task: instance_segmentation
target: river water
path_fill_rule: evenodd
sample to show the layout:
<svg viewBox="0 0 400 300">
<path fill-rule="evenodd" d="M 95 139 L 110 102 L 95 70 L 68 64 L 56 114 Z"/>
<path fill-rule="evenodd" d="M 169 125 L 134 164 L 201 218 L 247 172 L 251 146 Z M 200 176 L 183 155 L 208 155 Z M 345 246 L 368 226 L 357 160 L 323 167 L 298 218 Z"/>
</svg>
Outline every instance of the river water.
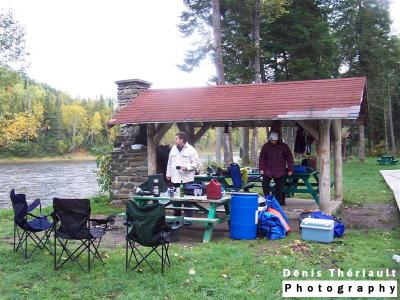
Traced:
<svg viewBox="0 0 400 300">
<path fill-rule="evenodd" d="M 7 164 L 0 164 L 0 208 L 11 207 L 9 193 L 13 187 L 17 193 L 23 193 L 27 195 L 27 200 L 31 201 L 37 198 L 42 199 L 42 204 L 46 205 L 51 204 L 54 197 L 65 198 L 82 198 L 94 196 L 99 192 L 99 188 L 96 178 L 96 165 L 94 161 L 71 161 L 55 162 L 50 162 L 17 163 Z M 215 159 L 212 154 L 200 154 L 200 159 L 203 163 L 209 159 Z M 235 153 L 234 158 L 235 162 L 239 159 L 238 155 Z"/>
<path fill-rule="evenodd" d="M 47 205 L 52 202 L 53 197 L 66 198 L 72 197 L 77 198 L 83 198 L 95 195 L 100 191 L 96 179 L 96 165 L 94 161 L 68 161 L 64 162 L 48 162 L 26 163 L 0 164 L 0 208 L 11 207 L 9 193 L 13 187 L 17 193 L 26 193 L 28 202 L 38 198 L 42 199 L 42 204 Z"/>
</svg>

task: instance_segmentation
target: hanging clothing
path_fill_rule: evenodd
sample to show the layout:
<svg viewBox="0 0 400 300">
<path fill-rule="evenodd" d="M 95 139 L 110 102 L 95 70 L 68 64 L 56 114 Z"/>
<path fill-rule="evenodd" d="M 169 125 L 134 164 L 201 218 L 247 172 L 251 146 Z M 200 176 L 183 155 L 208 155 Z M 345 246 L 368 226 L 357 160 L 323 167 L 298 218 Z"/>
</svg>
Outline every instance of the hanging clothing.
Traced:
<svg viewBox="0 0 400 300">
<path fill-rule="evenodd" d="M 306 134 L 302 127 L 298 127 L 296 134 L 295 144 L 294 148 L 294 152 L 297 154 L 304 154 L 304 153 L 306 150 Z"/>
<path fill-rule="evenodd" d="M 306 142 L 305 147 L 305 151 L 307 155 L 311 155 L 312 149 L 311 150 L 312 143 L 313 143 L 315 139 L 314 138 L 311 134 L 307 133 L 306 134 L 305 138 Z"/>
</svg>

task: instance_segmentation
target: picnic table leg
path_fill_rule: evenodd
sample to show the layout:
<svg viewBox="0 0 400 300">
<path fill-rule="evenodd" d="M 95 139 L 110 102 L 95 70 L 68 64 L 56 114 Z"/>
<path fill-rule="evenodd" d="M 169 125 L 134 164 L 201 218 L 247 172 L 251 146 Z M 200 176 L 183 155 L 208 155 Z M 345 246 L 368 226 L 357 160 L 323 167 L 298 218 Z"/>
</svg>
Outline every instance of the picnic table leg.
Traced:
<svg viewBox="0 0 400 300">
<path fill-rule="evenodd" d="M 310 193 L 315 201 L 319 206 L 319 197 L 317 193 L 312 186 L 309 181 L 308 178 L 304 178 L 304 180 L 303 180 L 306 187 L 309 189 Z"/>
<path fill-rule="evenodd" d="M 225 203 L 224 205 L 225 211 L 225 216 L 228 223 L 228 227 L 230 230 L 230 205 L 229 203 Z"/>
<path fill-rule="evenodd" d="M 215 223 L 206 223 L 205 226 L 205 231 L 203 239 L 203 243 L 207 243 L 211 241 L 214 224 Z M 216 208 L 215 203 L 210 203 L 210 206 L 208 214 L 208 218 L 211 219 L 215 219 L 216 217 Z"/>
</svg>

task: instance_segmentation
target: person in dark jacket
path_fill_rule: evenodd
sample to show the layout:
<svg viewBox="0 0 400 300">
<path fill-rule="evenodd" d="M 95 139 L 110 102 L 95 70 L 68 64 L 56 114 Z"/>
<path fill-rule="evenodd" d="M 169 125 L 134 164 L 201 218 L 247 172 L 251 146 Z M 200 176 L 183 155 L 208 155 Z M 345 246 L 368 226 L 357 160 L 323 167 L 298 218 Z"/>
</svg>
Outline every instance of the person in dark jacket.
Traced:
<svg viewBox="0 0 400 300">
<path fill-rule="evenodd" d="M 263 176 L 262 184 L 264 196 L 271 193 L 270 183 L 273 178 L 275 184 L 275 196 L 281 205 L 285 205 L 285 200 L 282 191 L 283 188 L 285 175 L 291 176 L 293 172 L 293 156 L 288 145 L 279 140 L 278 133 L 271 131 L 268 137 L 268 142 L 263 145 L 259 158 L 259 168 L 260 172 Z"/>
</svg>

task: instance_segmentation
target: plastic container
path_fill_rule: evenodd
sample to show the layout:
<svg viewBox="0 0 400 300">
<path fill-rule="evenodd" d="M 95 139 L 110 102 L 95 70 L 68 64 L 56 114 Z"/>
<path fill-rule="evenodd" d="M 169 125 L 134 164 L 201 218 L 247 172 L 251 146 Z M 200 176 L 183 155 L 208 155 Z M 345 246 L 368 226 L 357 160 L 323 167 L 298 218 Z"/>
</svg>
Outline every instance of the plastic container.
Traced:
<svg viewBox="0 0 400 300">
<path fill-rule="evenodd" d="M 206 191 L 207 199 L 216 200 L 220 199 L 222 195 L 222 192 L 221 185 L 216 179 L 212 179 L 208 185 L 207 184 Z"/>
<path fill-rule="evenodd" d="M 251 240 L 256 239 L 257 230 L 258 212 L 258 193 L 232 193 L 231 199 L 230 212 L 230 239 Z"/>
<path fill-rule="evenodd" d="M 331 243 L 334 238 L 334 220 L 319 219 L 309 218 L 304 218 L 300 225 L 301 229 L 301 236 L 303 240 L 315 241 L 325 243 Z"/>
</svg>

